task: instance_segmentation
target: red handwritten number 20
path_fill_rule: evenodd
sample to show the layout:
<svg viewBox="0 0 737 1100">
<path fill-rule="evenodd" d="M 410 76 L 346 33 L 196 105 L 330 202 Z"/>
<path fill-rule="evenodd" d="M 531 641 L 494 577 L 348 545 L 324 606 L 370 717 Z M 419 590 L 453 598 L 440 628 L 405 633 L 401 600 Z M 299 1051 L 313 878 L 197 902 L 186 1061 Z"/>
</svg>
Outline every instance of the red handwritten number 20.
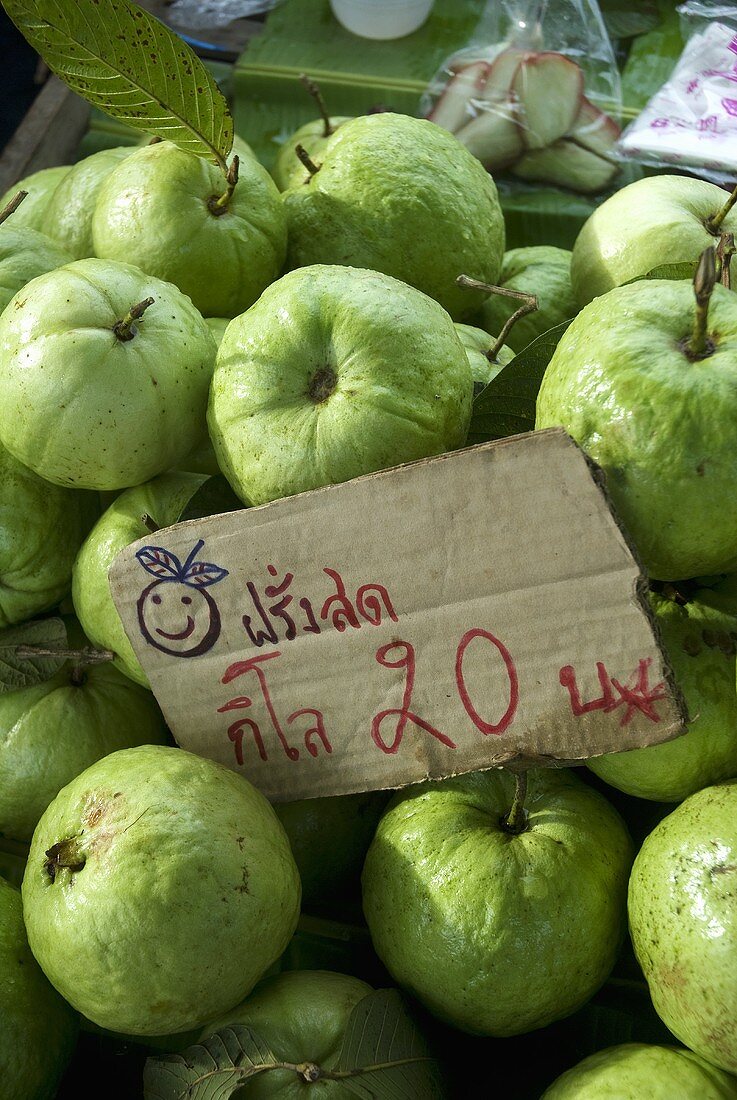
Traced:
<svg viewBox="0 0 737 1100">
<path fill-rule="evenodd" d="M 466 632 L 459 644 L 456 652 L 455 673 L 457 689 L 463 706 L 474 725 L 485 735 L 503 733 L 511 724 L 517 709 L 519 698 L 519 684 L 515 666 L 511 655 L 502 642 L 489 632 L 478 627 Z M 456 744 L 445 734 L 413 712 L 411 708 L 416 669 L 415 648 L 408 642 L 398 641 L 379 648 L 376 653 L 377 662 L 387 668 L 400 668 L 405 670 L 405 682 L 401 707 L 382 710 L 373 718 L 371 731 L 374 742 L 386 755 L 397 754 L 408 722 L 414 724 L 449 748 L 456 749 Z M 465 680 L 463 670 L 464 657 L 469 644 L 477 638 L 483 638 L 490 642 L 502 656 L 509 681 L 509 702 L 506 710 L 498 722 L 490 722 L 481 717 L 471 699 Z M 389 716 L 395 716 L 397 720 L 393 740 L 388 744 L 382 734 L 382 725 Z M 399 650 L 399 656 L 392 660 L 390 655 Z"/>
</svg>

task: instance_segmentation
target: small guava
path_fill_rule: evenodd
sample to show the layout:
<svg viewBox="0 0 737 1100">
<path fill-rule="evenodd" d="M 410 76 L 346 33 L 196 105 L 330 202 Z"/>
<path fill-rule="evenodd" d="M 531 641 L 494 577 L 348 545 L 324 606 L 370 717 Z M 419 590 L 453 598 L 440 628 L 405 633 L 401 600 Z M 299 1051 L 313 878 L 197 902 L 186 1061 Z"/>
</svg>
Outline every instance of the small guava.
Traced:
<svg viewBox="0 0 737 1100">
<path fill-rule="evenodd" d="M 737 1096 L 737 1079 L 711 1065 L 688 1050 L 678 1048 L 637 1043 L 627 1043 L 604 1049 L 588 1057 L 559 1077 L 545 1092 L 540 1100 L 652 1100 L 735 1100 Z"/>
<path fill-rule="evenodd" d="M 21 189 L 28 194 L 13 216 L 13 222 L 16 228 L 23 226 L 42 232 L 46 232 L 44 223 L 46 210 L 56 188 L 69 171 L 71 166 L 63 165 L 40 170 L 20 180 L 6 191 L 0 198 L 0 210 L 4 209 Z"/>
<path fill-rule="evenodd" d="M 118 751 L 97 762 L 67 785 L 45 811 L 34 833 L 22 889 L 25 920 L 32 951 L 51 982 L 74 1007 L 100 1027 L 131 1035 L 164 1035 L 199 1027 L 237 1005 L 283 952 L 296 927 L 300 904 L 300 878 L 283 829 L 267 800 L 245 778 L 211 761 L 168 746 L 146 746 Z"/>
<path fill-rule="evenodd" d="M 92 238 L 92 220 L 98 194 L 106 177 L 119 163 L 134 152 L 135 146 L 119 146 L 101 150 L 86 157 L 76 163 L 59 184 L 48 202 L 43 225 L 44 231 L 70 253 L 73 259 L 81 259 L 95 255 Z"/>
<path fill-rule="evenodd" d="M 20 892 L 0 878 L 0 1094 L 4 1100 L 51 1100 L 56 1094 L 60 1079 L 73 1052 L 78 1030 L 78 1016 L 47 981 L 32 954 L 26 936 Z"/>
<path fill-rule="evenodd" d="M 579 310 L 571 285 L 571 252 L 565 249 L 542 245 L 514 249 L 505 253 L 498 285 L 507 289 L 535 296 L 538 301 L 538 309 L 520 318 L 509 332 L 507 342 L 516 354 L 542 333 L 574 317 Z M 520 305 L 519 301 L 491 294 L 474 316 L 473 322 L 492 333 L 501 331 L 504 324 Z"/>
<path fill-rule="evenodd" d="M 500 371 L 504 365 L 514 358 L 515 353 L 508 345 L 504 344 L 497 350 L 493 363 L 488 354 L 495 343 L 495 338 L 480 328 L 456 322 L 455 328 L 467 354 L 475 389 L 480 389 L 487 385 Z"/>
<path fill-rule="evenodd" d="M 100 513 L 95 494 L 54 486 L 24 466 L 0 445 L 0 628 L 23 621 L 55 605 L 70 591 L 74 556 Z"/>
<path fill-rule="evenodd" d="M 175 284 L 205 316 L 232 317 L 245 311 L 280 273 L 286 254 L 286 218 L 278 189 L 266 170 L 250 155 L 240 161 L 238 181 L 232 189 L 216 166 L 166 140 L 134 151 L 107 176 L 99 192 L 91 227 L 96 256 L 135 264 L 148 274 Z"/>
<path fill-rule="evenodd" d="M 74 563 L 72 589 L 75 612 L 88 638 L 97 647 L 111 650 L 115 655 L 115 666 L 139 684 L 148 687 L 148 680 L 135 655 L 112 599 L 108 583 L 108 571 L 118 553 L 128 545 L 148 535 L 155 541 L 155 534 L 151 534 L 151 526 L 161 528 L 170 526 L 178 521 L 186 505 L 207 480 L 207 475 L 178 471 L 164 474 L 150 482 L 128 490 L 117 497 L 99 519 L 84 542 Z M 196 594 L 189 589 L 180 595 L 181 624 L 172 633 L 188 629 L 187 605 L 181 604 L 181 595 Z M 144 586 L 152 597 L 162 590 Z M 210 623 L 209 610 L 205 620 Z M 149 527 L 143 517 L 149 517 Z"/>
<path fill-rule="evenodd" d="M 34 279 L 16 295 L 0 318 L 0 440 L 14 456 L 45 479 L 59 485 L 102 490 L 136 485 L 177 464 L 199 440 L 216 350 L 213 334 L 189 299 L 173 285 L 147 275 L 131 265 L 85 258 Z"/>
<path fill-rule="evenodd" d="M 737 775 L 737 718 L 736 663 L 737 616 L 711 608 L 701 601 L 698 592 L 685 603 L 652 594 L 651 603 L 668 659 L 692 719 L 685 734 L 657 745 L 597 757 L 588 761 L 589 769 L 606 782 L 630 795 L 660 802 L 678 802 L 701 789 Z"/>
<path fill-rule="evenodd" d="M 50 680 L 25 688 L 0 694 L 0 834 L 22 841 L 29 841 L 40 817 L 62 787 L 100 758 L 120 749 L 148 743 L 166 743 L 167 732 L 162 715 L 151 693 L 134 683 L 110 664 L 75 664 L 70 661 Z M 80 649 L 89 643 L 74 620 L 66 620 L 70 649 Z"/>
<path fill-rule="evenodd" d="M 271 170 L 271 175 L 280 191 L 284 192 L 290 188 L 307 183 L 311 174 L 297 155 L 296 149 L 299 144 L 314 162 L 320 164 L 329 139 L 336 130 L 345 123 L 352 120 L 349 116 L 336 116 L 313 120 L 303 125 L 288 138 L 281 146 Z"/>
<path fill-rule="evenodd" d="M 206 1026 L 202 1032 L 201 1039 L 228 1025 L 239 1024 L 249 1027 L 263 1040 L 278 1060 L 296 1065 L 308 1062 L 328 1071 L 335 1067 L 348 1022 L 355 1006 L 373 991 L 369 985 L 354 976 L 321 970 L 297 970 L 280 973 L 261 981 L 245 1001 Z M 275 1069 L 264 1072 L 245 1084 L 240 1091 L 244 1100 L 299 1100 L 307 1095 L 316 1100 L 353 1100 L 356 1094 L 340 1081 L 318 1080 L 308 1085 L 292 1070 Z"/>
</svg>

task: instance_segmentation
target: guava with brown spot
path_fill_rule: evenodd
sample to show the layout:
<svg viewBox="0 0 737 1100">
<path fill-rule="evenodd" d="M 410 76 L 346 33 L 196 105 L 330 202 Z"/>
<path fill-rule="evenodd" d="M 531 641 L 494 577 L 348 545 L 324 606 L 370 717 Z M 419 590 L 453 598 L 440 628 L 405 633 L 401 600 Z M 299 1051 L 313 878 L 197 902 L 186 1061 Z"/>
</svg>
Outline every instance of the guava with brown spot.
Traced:
<svg viewBox="0 0 737 1100">
<path fill-rule="evenodd" d="M 729 1073 L 737 1074 L 737 782 L 733 780 L 698 791 L 658 824 L 645 841 L 635 861 L 629 885 L 629 925 L 635 953 L 646 977 L 655 1009 L 672 1033 L 699 1056 Z"/>
<path fill-rule="evenodd" d="M 25 919 L 32 951 L 49 979 L 69 1002 L 98 1026 L 130 1035 L 166 1035 L 199 1027 L 244 998 L 285 948 L 296 926 L 300 904 L 299 876 L 285 833 L 269 803 L 247 780 L 216 763 L 175 748 L 146 746 L 112 753 L 75 778 L 48 807 L 34 833 L 22 889 Z"/>
</svg>

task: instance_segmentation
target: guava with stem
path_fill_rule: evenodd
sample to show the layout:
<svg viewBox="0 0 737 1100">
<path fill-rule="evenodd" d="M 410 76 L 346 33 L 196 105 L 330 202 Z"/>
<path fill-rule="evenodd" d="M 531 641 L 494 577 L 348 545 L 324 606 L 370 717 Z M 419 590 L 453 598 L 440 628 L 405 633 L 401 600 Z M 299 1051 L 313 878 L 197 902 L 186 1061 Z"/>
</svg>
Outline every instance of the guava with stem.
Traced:
<svg viewBox="0 0 737 1100">
<path fill-rule="evenodd" d="M 737 233 L 737 211 L 733 209 L 737 191 L 732 196 L 716 185 L 704 180 L 676 175 L 658 175 L 640 179 L 616 192 L 595 210 L 581 229 L 574 246 L 571 263 L 571 277 L 573 290 L 580 308 L 614 288 L 638 279 L 653 278 L 690 278 L 695 273 L 699 258 L 704 249 L 717 242 L 722 233 Z"/>
<path fill-rule="evenodd" d="M 73 257 L 48 236 L 24 225 L 19 225 L 15 220 L 18 211 L 22 209 L 28 195 L 20 190 L 0 212 L 0 313 L 4 310 L 15 294 L 36 277 L 69 263 Z"/>
<path fill-rule="evenodd" d="M 737 637 L 737 616 L 716 610 L 702 603 L 699 591 L 685 600 L 652 594 L 651 604 L 667 656 L 692 718 L 684 735 L 663 743 L 597 757 L 587 761 L 589 769 L 606 782 L 630 795 L 660 802 L 679 802 L 702 788 L 737 775 L 737 694 L 735 690 Z"/>
<path fill-rule="evenodd" d="M 300 74 L 300 80 L 317 105 L 320 117 L 303 125 L 281 145 L 270 174 L 281 192 L 308 181 L 310 173 L 297 152 L 299 146 L 310 159 L 319 163 L 330 138 L 342 124 L 351 120 L 349 116 L 329 116 L 319 85 L 304 74 Z"/>
<path fill-rule="evenodd" d="M 4 209 L 19 191 L 25 191 L 27 196 L 13 217 L 16 228 L 22 226 L 46 233 L 45 222 L 46 210 L 56 188 L 70 170 L 70 164 L 41 169 L 20 180 L 6 191 L 0 198 L 0 209 Z"/>
<path fill-rule="evenodd" d="M 44 810 L 66 784 L 100 758 L 117 750 L 147 743 L 165 743 L 168 737 L 163 717 L 151 693 L 131 681 L 104 659 L 107 653 L 89 653 L 87 640 L 73 619 L 67 622 L 70 652 L 77 652 L 56 675 L 44 682 L 0 695 L 0 835 L 28 842 Z"/>
<path fill-rule="evenodd" d="M 190 300 L 173 285 L 147 275 L 131 265 L 94 259 L 79 260 L 30 281 L 0 317 L 0 402 L 5 413 L 0 424 L 0 440 L 11 453 L 45 479 L 58 485 L 103 490 L 138 484 L 177 464 L 200 438 L 216 347 L 211 331 Z"/>
<path fill-rule="evenodd" d="M 0 878 L 0 1045 L 0 1085 L 2 1096 L 8 1100 L 51 1100 L 56 1094 L 60 1079 L 74 1050 L 78 1031 L 78 1017 L 47 980 L 31 953 L 25 932 L 21 895 L 19 891 Z"/>
<path fill-rule="evenodd" d="M 542 245 L 510 250 L 504 254 L 499 282 L 501 287 L 537 297 L 538 309 L 519 319 L 507 337 L 507 342 L 516 354 L 541 334 L 576 315 L 578 307 L 572 290 L 570 272 L 571 252 L 565 249 Z M 514 301 L 492 294 L 472 318 L 473 323 L 492 333 L 498 333 L 515 309 Z"/>
<path fill-rule="evenodd" d="M 175 284 L 205 316 L 233 317 L 245 311 L 281 272 L 286 253 L 286 219 L 278 189 L 266 170 L 253 157 L 233 158 L 225 176 L 220 168 L 166 140 L 136 150 L 107 176 L 97 196 L 92 225 L 93 244 L 96 256 L 135 264 L 148 274 Z"/>
<path fill-rule="evenodd" d="M 540 1028 L 575 1011 L 601 986 L 613 966 L 626 925 L 625 898 L 633 848 L 625 825 L 609 803 L 568 771 L 549 769 L 516 774 L 493 770 L 417 785 L 397 795 L 383 816 L 367 856 L 363 874 L 363 906 L 374 947 L 393 977 L 437 1016 L 456 1027 L 479 1035 L 509 1036 Z"/>
<path fill-rule="evenodd" d="M 468 359 L 450 317 L 438 303 L 408 285 L 375 271 L 319 265 L 293 271 L 268 288 L 252 308 L 230 323 L 219 349 L 210 394 L 208 425 L 218 463 L 239 498 L 248 504 L 259 504 L 463 446 L 468 429 L 473 388 Z"/>
<path fill-rule="evenodd" d="M 267 1070 L 244 1084 L 241 1095 L 248 1100 L 296 1100 L 308 1092 L 318 1100 L 353 1100 L 355 1093 L 338 1080 L 316 1078 L 314 1082 L 307 1084 L 298 1067 L 313 1067 L 329 1073 L 336 1065 L 349 1019 L 355 1006 L 373 991 L 368 984 L 353 976 L 324 970 L 298 970 L 285 972 L 263 979 L 244 1002 L 203 1028 L 202 1039 L 229 1025 L 243 1025 L 252 1029 L 265 1043 L 278 1060 L 293 1068 Z"/>
<path fill-rule="evenodd" d="M 299 878 L 286 835 L 269 803 L 247 780 L 215 762 L 166 746 L 145 746 L 118 751 L 98 761 L 67 785 L 45 811 L 34 834 L 22 887 L 24 915 L 31 949 L 50 981 L 73 1006 L 98 1026 L 131 1035 L 166 1035 L 199 1027 L 239 1003 L 283 952 L 297 924 L 300 902 Z"/>
<path fill-rule="evenodd" d="M 345 123 L 329 138 L 320 165 L 313 164 L 309 180 L 284 192 L 284 205 L 288 219 L 289 241 L 287 263 L 292 268 L 323 264 L 376 270 L 413 286 L 436 300 L 457 320 L 464 320 L 482 303 L 483 295 L 458 288 L 455 276 L 464 271 L 488 283 L 497 283 L 504 249 L 504 223 L 495 183 L 474 156 L 446 131 L 430 122 L 388 112 L 364 116 Z"/>
<path fill-rule="evenodd" d="M 544 375 L 537 402 L 536 428 L 562 426 L 604 471 L 610 496 L 646 568 L 655 579 L 670 581 L 737 570 L 737 513 L 724 505 L 737 491 L 737 296 L 716 282 L 715 252 L 712 246 L 704 251 L 692 286 L 687 280 L 646 280 L 615 288 L 586 306 L 575 318 L 560 341 Z"/>
</svg>

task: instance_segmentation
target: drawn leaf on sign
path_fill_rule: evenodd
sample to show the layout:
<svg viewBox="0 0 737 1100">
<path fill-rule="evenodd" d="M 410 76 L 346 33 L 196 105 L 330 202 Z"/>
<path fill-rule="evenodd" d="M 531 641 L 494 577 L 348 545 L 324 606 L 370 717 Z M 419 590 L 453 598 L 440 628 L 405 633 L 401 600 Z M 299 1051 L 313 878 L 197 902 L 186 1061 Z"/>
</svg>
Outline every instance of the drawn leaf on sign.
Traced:
<svg viewBox="0 0 737 1100">
<path fill-rule="evenodd" d="M 183 582 L 197 588 L 203 588 L 214 584 L 218 582 L 228 575 L 228 571 L 212 563 L 199 561 L 192 563 L 183 573 L 181 578 Z"/>
<path fill-rule="evenodd" d="M 182 575 L 182 566 L 178 557 L 163 547 L 147 546 L 136 552 L 136 558 L 147 572 L 160 579 L 180 580 Z"/>
</svg>

